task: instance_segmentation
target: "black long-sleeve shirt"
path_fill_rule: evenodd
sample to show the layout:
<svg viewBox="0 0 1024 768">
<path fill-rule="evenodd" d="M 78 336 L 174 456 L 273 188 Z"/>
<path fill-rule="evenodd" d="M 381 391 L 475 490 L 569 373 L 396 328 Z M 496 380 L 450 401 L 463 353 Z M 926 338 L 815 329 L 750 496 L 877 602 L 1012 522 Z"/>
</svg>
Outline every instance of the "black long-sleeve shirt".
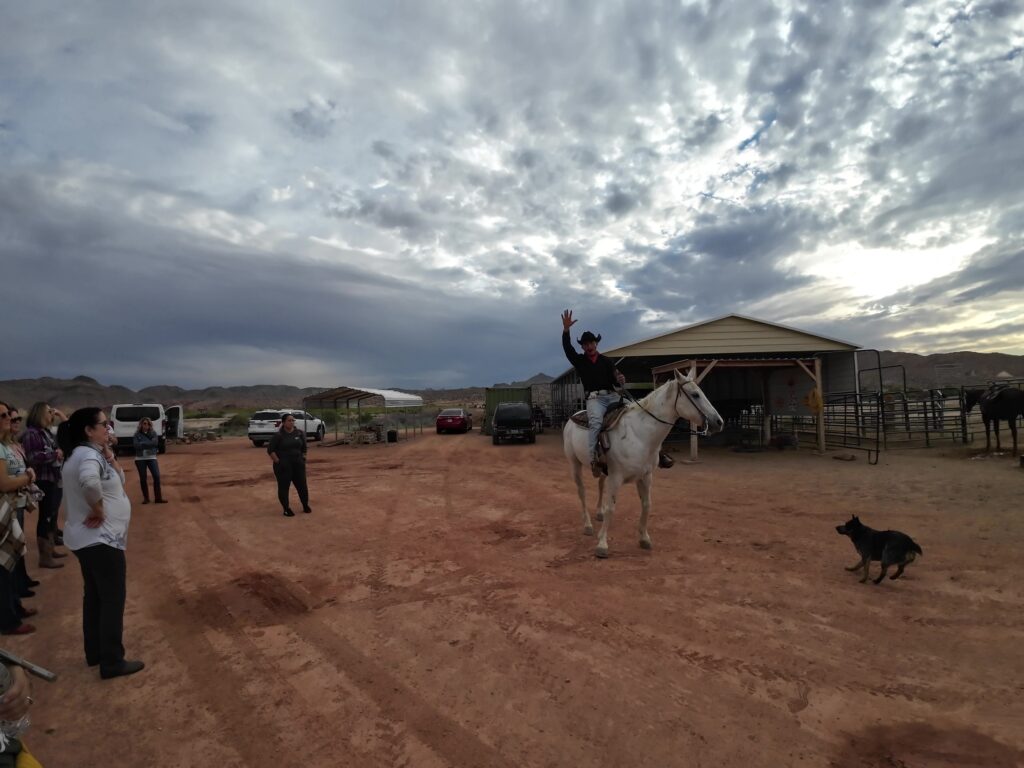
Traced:
<svg viewBox="0 0 1024 768">
<path fill-rule="evenodd" d="M 289 433 L 282 429 L 271 436 L 267 450 L 269 454 L 276 453 L 281 462 L 291 464 L 304 461 L 307 450 L 306 436 L 304 430 L 297 428 Z"/>
<path fill-rule="evenodd" d="M 579 375 L 586 393 L 597 390 L 614 390 L 617 385 L 615 374 L 615 365 L 612 360 L 599 353 L 595 361 L 591 362 L 587 355 L 576 352 L 571 343 L 569 332 L 563 330 L 562 339 L 563 349 L 568 360 L 575 369 Z"/>
</svg>

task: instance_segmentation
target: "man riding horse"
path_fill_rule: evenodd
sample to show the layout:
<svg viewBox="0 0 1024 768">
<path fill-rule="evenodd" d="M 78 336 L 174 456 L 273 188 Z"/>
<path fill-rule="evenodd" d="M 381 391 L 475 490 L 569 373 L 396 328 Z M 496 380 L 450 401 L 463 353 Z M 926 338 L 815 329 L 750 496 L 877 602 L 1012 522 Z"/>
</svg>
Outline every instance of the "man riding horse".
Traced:
<svg viewBox="0 0 1024 768">
<path fill-rule="evenodd" d="M 586 330 L 578 340 L 584 354 L 577 353 L 571 343 L 569 329 L 578 321 L 573 319 L 571 310 L 566 309 L 562 314 L 563 331 L 562 344 L 565 355 L 580 377 L 585 393 L 588 419 L 590 460 L 592 473 L 596 478 L 607 473 L 607 465 L 600 460 L 597 452 L 599 436 L 605 414 L 609 407 L 620 399 L 617 389 L 625 384 L 625 378 L 612 361 L 598 352 L 597 347 L 602 337 Z"/>
</svg>

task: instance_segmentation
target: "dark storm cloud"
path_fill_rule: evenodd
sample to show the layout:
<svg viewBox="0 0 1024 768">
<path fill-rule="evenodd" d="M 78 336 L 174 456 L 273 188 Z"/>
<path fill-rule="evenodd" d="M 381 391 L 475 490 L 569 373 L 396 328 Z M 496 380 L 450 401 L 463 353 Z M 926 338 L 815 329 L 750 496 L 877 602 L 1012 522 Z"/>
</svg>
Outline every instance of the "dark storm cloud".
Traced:
<svg viewBox="0 0 1024 768">
<path fill-rule="evenodd" d="M 362 383 L 445 384 L 444 376 L 466 380 L 474 374 L 515 379 L 515 366 L 489 366 L 478 357 L 499 335 L 494 318 L 471 330 L 450 307 L 464 304 L 481 318 L 488 317 L 486 302 L 443 290 L 421 291 L 420 285 L 456 281 L 465 276 L 461 269 L 451 268 L 389 276 L 360 266 L 319 263 L 282 250 L 273 256 L 189 237 L 159 226 L 119 226 L 114 217 L 98 209 L 75 212 L 23 179 L 0 178 L 0 202 L 23 201 L 16 214 L 0 220 L 15 245 L 8 252 L 14 259 L 5 265 L 7 281 L 21 285 L 38 285 L 42 275 L 60 274 L 60 281 L 45 289 L 55 310 L 52 316 L 33 312 L 38 297 L 24 291 L 13 298 L 12 313 L 35 317 L 31 342 L 19 340 L 5 357 L 29 375 L 73 376 L 85 372 L 137 386 L 163 381 L 179 384 L 242 383 L 261 367 L 276 381 L 328 385 L 337 370 Z M 528 349 L 532 341 L 519 338 L 502 343 L 539 367 L 553 355 Z M 176 357 L 197 354 L 198 345 L 209 349 L 202 374 Z M 554 306 L 530 333 L 550 336 L 558 316 Z M 80 338 L 90 340 L 86 349 L 76 350 Z M 309 382 L 309 375 L 329 380 Z M 173 252 L 174 259 L 158 257 Z"/>
</svg>

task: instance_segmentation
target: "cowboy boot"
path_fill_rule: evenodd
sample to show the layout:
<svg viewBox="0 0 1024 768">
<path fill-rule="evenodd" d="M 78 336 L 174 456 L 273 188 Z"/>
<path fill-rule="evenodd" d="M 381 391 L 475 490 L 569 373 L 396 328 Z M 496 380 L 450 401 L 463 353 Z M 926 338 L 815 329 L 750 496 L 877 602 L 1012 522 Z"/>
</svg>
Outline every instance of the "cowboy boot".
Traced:
<svg viewBox="0 0 1024 768">
<path fill-rule="evenodd" d="M 53 558 L 62 558 L 68 556 L 66 552 L 61 551 L 56 548 L 55 535 L 54 533 L 51 533 L 48 539 L 50 543 L 50 550 Z"/>
<path fill-rule="evenodd" d="M 53 550 L 54 546 L 52 542 L 49 538 L 41 538 L 37 537 L 37 543 L 39 554 L 39 567 L 44 568 L 56 569 L 64 567 L 64 564 L 56 561 L 53 556 Z"/>
</svg>

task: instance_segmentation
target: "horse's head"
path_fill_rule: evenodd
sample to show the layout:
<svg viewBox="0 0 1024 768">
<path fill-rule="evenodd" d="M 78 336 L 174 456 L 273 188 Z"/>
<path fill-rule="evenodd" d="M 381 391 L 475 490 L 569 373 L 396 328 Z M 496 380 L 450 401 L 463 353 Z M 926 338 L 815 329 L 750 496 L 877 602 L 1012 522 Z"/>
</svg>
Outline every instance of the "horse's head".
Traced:
<svg viewBox="0 0 1024 768">
<path fill-rule="evenodd" d="M 985 392 L 985 390 L 979 389 L 971 389 L 969 390 L 965 390 L 965 410 L 969 413 L 981 400 L 982 396 Z"/>
<path fill-rule="evenodd" d="M 698 385 L 690 377 L 682 375 L 677 369 L 675 373 L 675 382 L 678 388 L 675 400 L 675 407 L 678 417 L 689 421 L 694 431 L 704 433 L 713 433 L 721 431 L 724 426 L 724 421 Z"/>
</svg>

